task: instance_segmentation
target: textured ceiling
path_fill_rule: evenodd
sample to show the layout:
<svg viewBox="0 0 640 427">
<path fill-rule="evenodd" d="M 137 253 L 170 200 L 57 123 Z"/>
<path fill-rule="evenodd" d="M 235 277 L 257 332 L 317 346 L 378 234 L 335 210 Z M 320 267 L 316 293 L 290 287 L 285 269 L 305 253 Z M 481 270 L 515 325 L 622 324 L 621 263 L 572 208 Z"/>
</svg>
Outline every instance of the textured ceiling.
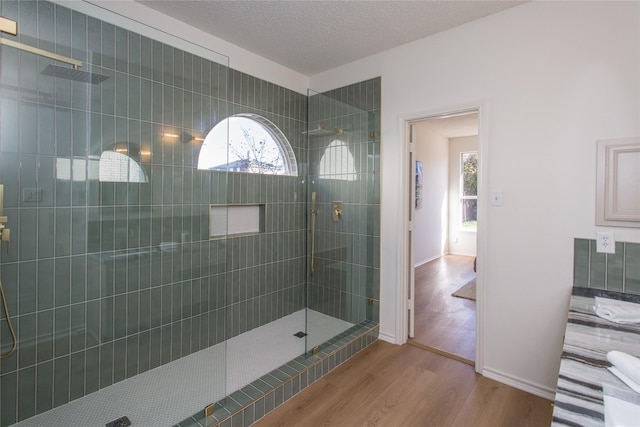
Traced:
<svg viewBox="0 0 640 427">
<path fill-rule="evenodd" d="M 418 1 L 348 1 L 334 0 L 328 1 L 300 0 L 296 1 L 242 0 L 223 1 L 219 0 L 135 0 L 145 5 L 238 46 L 308 76 L 316 74 L 356 60 L 507 9 L 524 2 L 507 0 L 493 1 L 430 0 Z"/>
<path fill-rule="evenodd" d="M 438 133 L 446 137 L 451 138 L 470 136 L 474 136 L 479 134 L 478 129 L 478 114 L 474 111 L 473 113 L 445 116 L 427 119 L 422 122 L 426 124 L 431 131 Z"/>
</svg>

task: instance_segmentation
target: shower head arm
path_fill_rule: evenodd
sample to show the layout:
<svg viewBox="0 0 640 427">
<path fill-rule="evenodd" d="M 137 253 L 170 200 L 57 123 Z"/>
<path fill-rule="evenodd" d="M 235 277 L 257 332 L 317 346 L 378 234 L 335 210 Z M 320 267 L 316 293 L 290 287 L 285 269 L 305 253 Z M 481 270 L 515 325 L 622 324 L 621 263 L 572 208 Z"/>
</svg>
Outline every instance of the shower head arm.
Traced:
<svg viewBox="0 0 640 427">
<path fill-rule="evenodd" d="M 316 124 L 315 127 L 302 133 L 311 136 L 319 136 L 335 134 L 336 135 L 341 135 L 345 132 L 343 128 L 335 128 L 322 124 Z"/>
<path fill-rule="evenodd" d="M 0 37 L 0 45 L 3 45 L 16 48 L 24 51 L 49 58 L 54 60 L 63 62 L 67 63 L 71 65 L 76 69 L 81 68 L 84 62 L 77 60 L 51 52 L 31 46 L 8 39 Z"/>
</svg>

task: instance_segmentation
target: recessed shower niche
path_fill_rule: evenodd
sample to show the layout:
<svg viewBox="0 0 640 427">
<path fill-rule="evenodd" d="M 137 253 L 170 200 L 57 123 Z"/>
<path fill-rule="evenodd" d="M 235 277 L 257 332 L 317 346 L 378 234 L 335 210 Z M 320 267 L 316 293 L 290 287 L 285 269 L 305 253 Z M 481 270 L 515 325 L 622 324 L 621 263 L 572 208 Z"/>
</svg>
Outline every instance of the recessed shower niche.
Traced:
<svg viewBox="0 0 640 427">
<path fill-rule="evenodd" d="M 265 204 L 256 204 L 254 205 L 211 205 L 209 209 L 210 227 L 210 238 L 216 238 L 225 236 L 244 235 L 261 233 L 265 231 Z"/>
</svg>

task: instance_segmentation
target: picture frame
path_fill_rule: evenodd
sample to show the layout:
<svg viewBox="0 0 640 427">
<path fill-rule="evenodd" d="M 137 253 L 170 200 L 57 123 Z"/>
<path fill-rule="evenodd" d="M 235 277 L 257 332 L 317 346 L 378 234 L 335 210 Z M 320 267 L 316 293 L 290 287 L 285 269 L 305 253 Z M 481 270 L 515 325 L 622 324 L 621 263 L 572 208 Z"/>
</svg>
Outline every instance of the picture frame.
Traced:
<svg viewBox="0 0 640 427">
<path fill-rule="evenodd" d="M 422 206 L 422 197 L 423 175 L 423 165 L 422 161 L 416 161 L 415 174 L 416 174 L 415 179 L 415 208 L 419 210 Z"/>
</svg>

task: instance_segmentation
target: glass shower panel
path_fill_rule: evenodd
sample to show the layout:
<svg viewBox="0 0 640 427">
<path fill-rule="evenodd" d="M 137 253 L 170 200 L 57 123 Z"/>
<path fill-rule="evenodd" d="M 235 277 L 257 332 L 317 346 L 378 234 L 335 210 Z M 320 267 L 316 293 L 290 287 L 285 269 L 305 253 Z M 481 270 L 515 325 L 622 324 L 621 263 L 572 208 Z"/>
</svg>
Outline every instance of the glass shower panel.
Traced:
<svg viewBox="0 0 640 427">
<path fill-rule="evenodd" d="M 352 326 L 371 319 L 370 300 L 375 247 L 374 221 L 376 217 L 374 196 L 376 192 L 375 181 L 375 163 L 373 159 L 373 142 L 370 132 L 373 116 L 363 109 L 367 93 L 364 85 L 355 85 L 323 94 L 309 91 L 308 105 L 309 201 L 309 262 L 307 286 L 307 351 L 311 351 Z"/>
<path fill-rule="evenodd" d="M 11 319 L 17 327 L 19 346 L 15 356 L 0 361 L 0 426 L 9 425 L 140 374 L 206 351 L 206 355 L 187 388 L 201 387 L 203 402 L 212 403 L 226 394 L 226 322 L 227 238 L 209 239 L 209 205 L 227 202 L 227 172 L 196 169 L 202 137 L 226 114 L 228 60 L 221 55 L 166 35 L 135 22 L 112 24 L 104 13 L 98 18 L 46 1 L 2 1 L 2 16 L 17 21 L 18 35 L 1 33 L 1 37 L 21 46 L 0 44 L 0 184 L 4 185 L 4 215 L 11 230 L 10 250 L 3 247 L 0 256 L 0 276 L 5 289 Z M 0 340 L 2 353 L 10 342 L 4 311 L 0 317 Z M 50 58 L 27 48 L 34 47 L 65 57 Z M 154 397 L 166 395 L 159 384 Z M 194 413 L 189 409 L 176 422 Z M 76 70 L 72 61 L 82 62 Z"/>
</svg>

